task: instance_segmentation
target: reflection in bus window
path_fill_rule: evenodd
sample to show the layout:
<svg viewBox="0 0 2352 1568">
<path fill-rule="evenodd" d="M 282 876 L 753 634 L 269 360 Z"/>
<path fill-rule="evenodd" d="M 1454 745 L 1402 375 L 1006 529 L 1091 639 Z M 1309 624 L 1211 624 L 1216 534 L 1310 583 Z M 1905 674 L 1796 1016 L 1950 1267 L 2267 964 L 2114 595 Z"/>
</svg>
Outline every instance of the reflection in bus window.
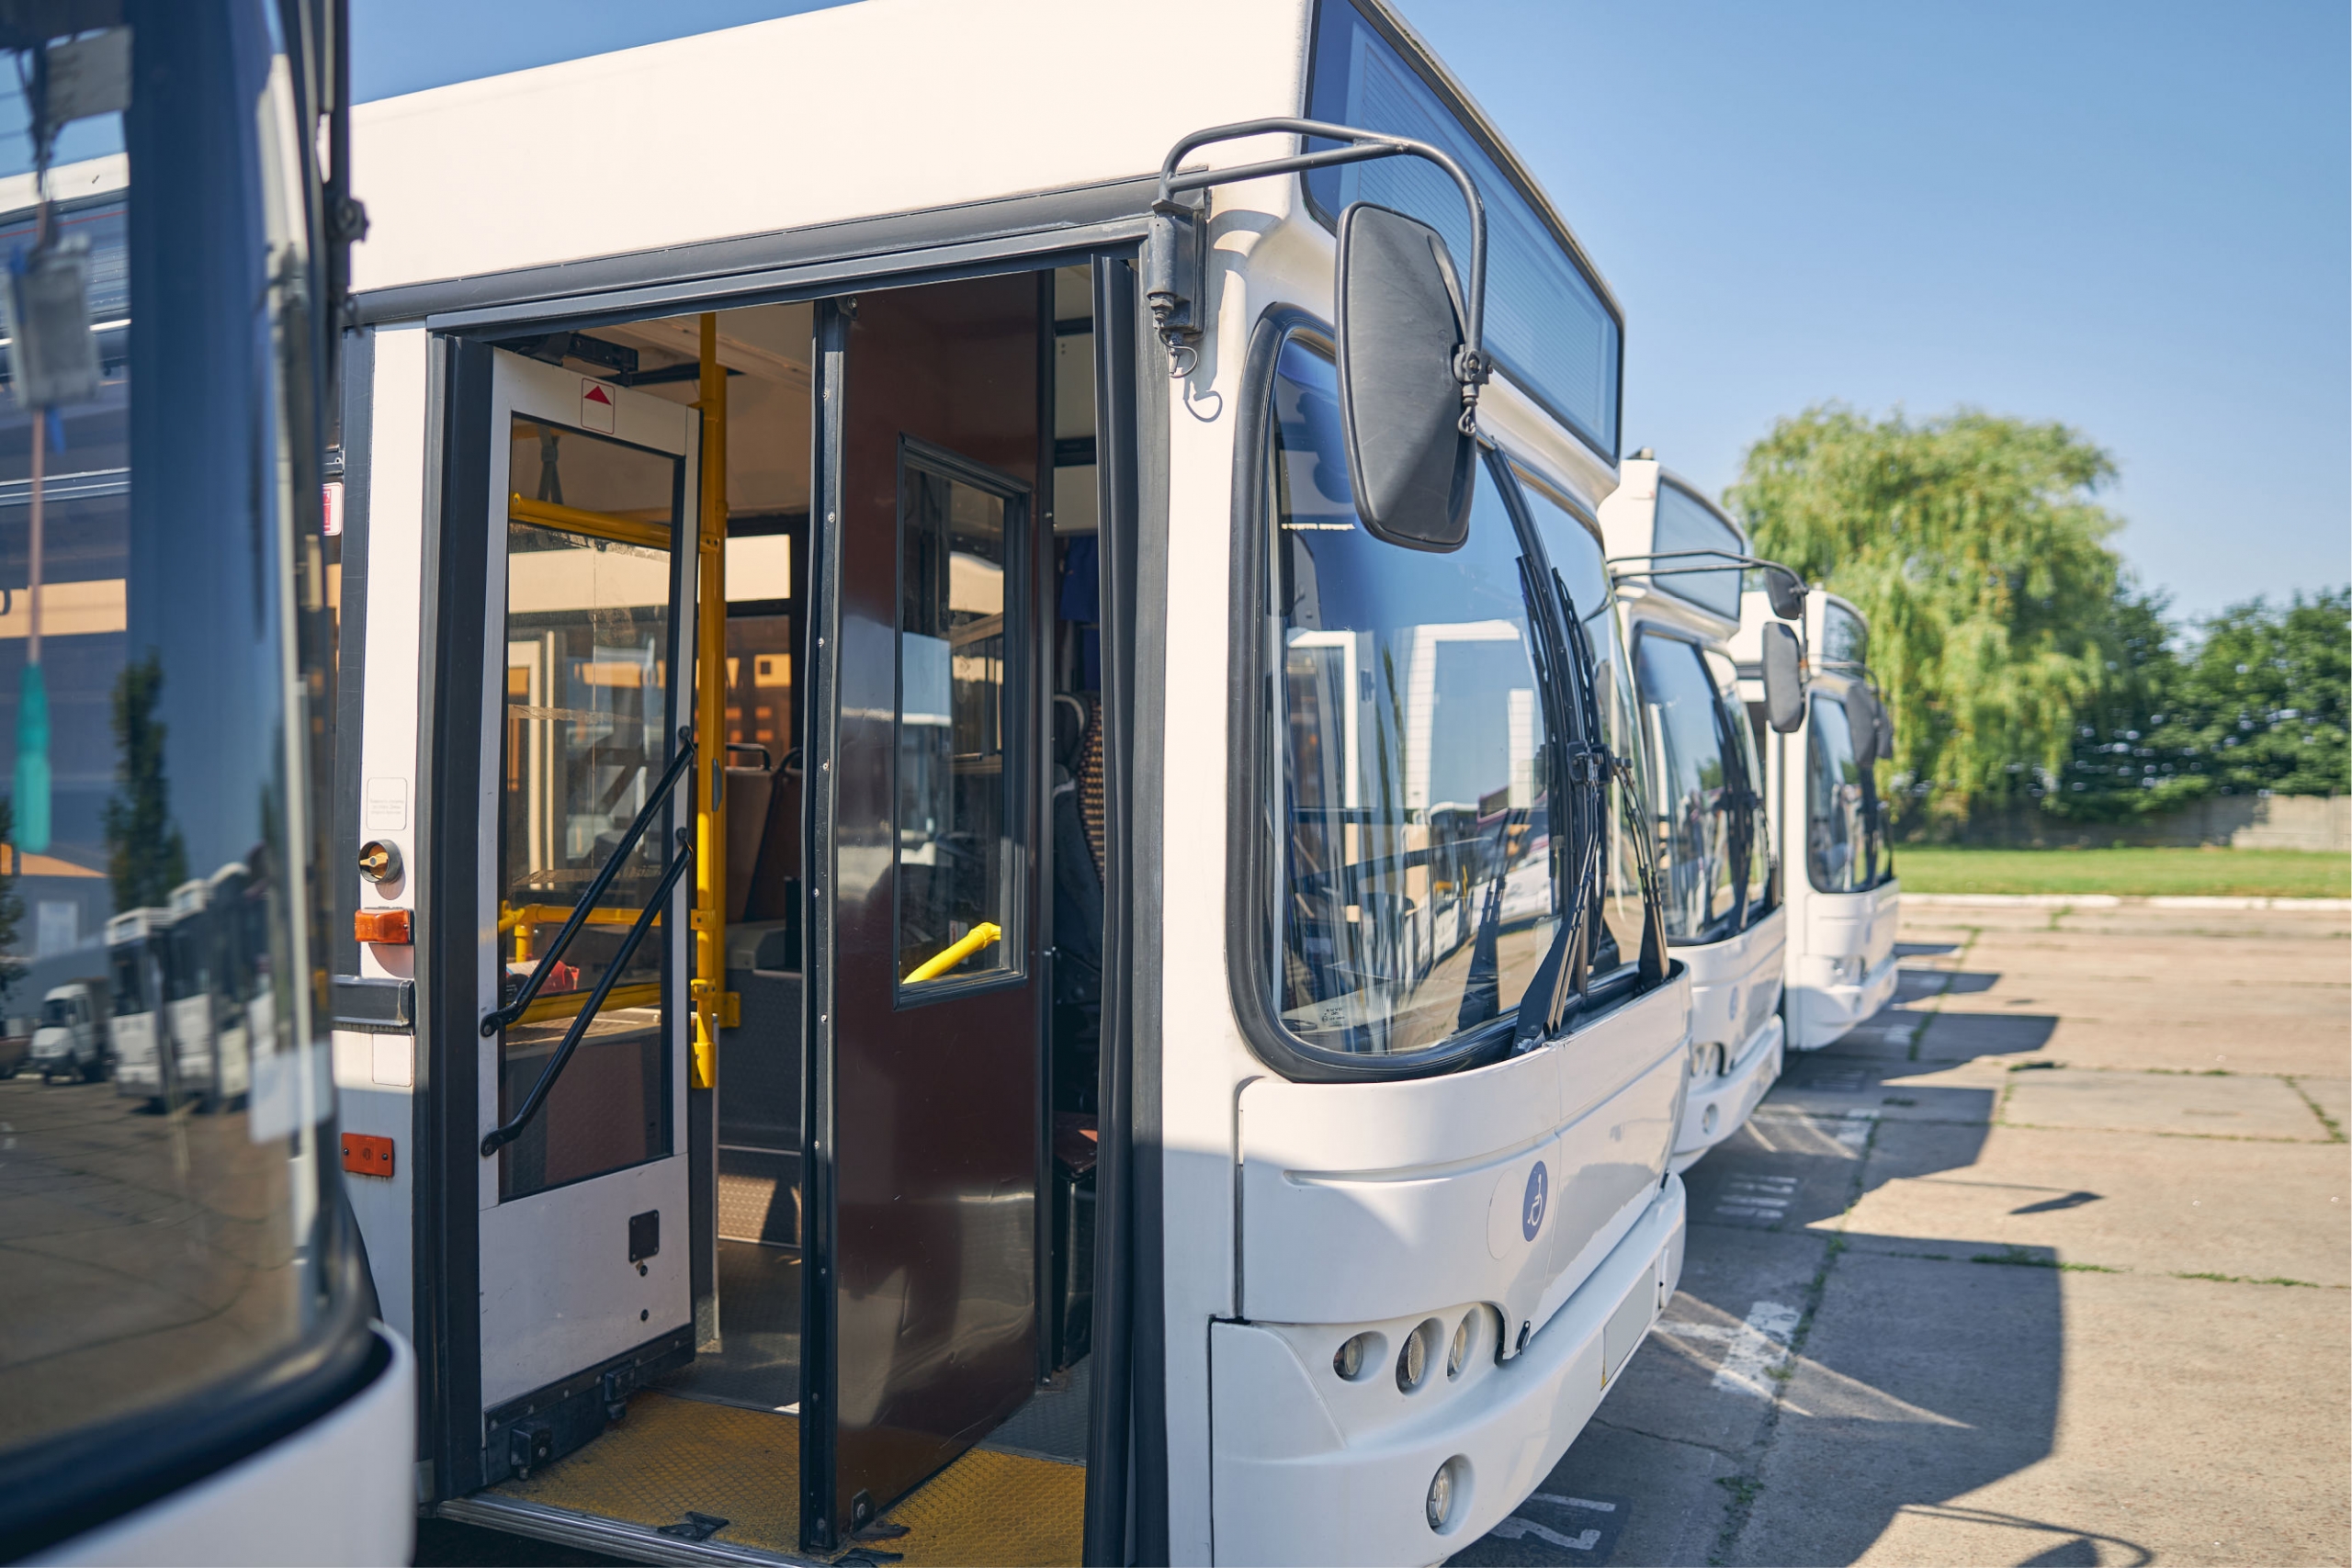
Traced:
<svg viewBox="0 0 2352 1568">
<path fill-rule="evenodd" d="M 1681 941 L 1708 941 L 1718 923 L 1734 918 L 1739 903 L 1739 872 L 1733 863 L 1733 805 L 1715 691 L 1695 644 L 1645 632 L 1636 639 L 1640 690 L 1644 698 L 1655 796 L 1656 826 L 1668 936 Z"/>
<path fill-rule="evenodd" d="M 508 996 L 521 988 L 587 886 L 610 859 L 667 766 L 672 748 L 672 527 L 680 473 L 674 457 L 519 417 L 513 427 L 508 529 L 498 927 Z M 658 924 L 631 957 L 540 1114 L 502 1155 L 502 1196 L 509 1199 L 657 1157 L 668 1151 L 662 927 Z M 619 948 L 674 851 L 660 821 L 647 831 L 529 1008 L 503 1034 L 500 1119 L 518 1110 Z"/>
<path fill-rule="evenodd" d="M 1276 383 L 1274 581 L 1282 645 L 1279 753 L 1283 832 L 1280 838 L 1277 1009 L 1289 1030 L 1310 1045 L 1365 1055 L 1424 1052 L 1465 1031 L 1510 1018 L 1553 944 L 1558 912 L 1548 800 L 1546 729 L 1532 650 L 1520 537 L 1493 484 L 1481 483 L 1464 547 L 1442 556 L 1377 543 L 1356 524 L 1341 442 L 1332 361 L 1295 340 L 1283 347 Z"/>
<path fill-rule="evenodd" d="M 47 412 L 29 408 L 23 321 L 12 321 L 0 416 L 0 940 L 7 943 L 9 1033 L 24 1032 L 37 1009 L 61 1038 L 47 1086 L 23 1073 L 0 1088 L 7 1247 L 0 1284 L 0 1540 L 40 1553 L 17 1530 L 52 1507 L 92 1520 L 136 1501 L 164 1445 L 190 1439 L 232 1450 L 256 1402 L 300 1409 L 319 1375 L 343 1380 L 374 1344 L 351 1292 L 331 1134 L 334 1090 L 323 1010 L 325 933 L 304 868 L 319 863 L 331 674 L 318 632 L 334 559 L 317 527 L 318 451 L 288 436 L 314 429 L 313 330 L 296 234 L 304 205 L 277 182 L 296 164 L 273 140 L 295 122 L 290 105 L 243 70 L 153 70 L 259 19 L 190 0 L 141 9 L 128 75 L 140 113 L 83 119 L 72 136 L 120 149 L 14 186 L 0 241 L 19 268 L 69 254 L 85 260 L 90 378 L 51 377 Z M 1 119 L 22 129 L 32 119 L 19 92 L 48 31 L 122 19 L 36 6 L 15 14 Z"/>
<path fill-rule="evenodd" d="M 1022 605 L 1008 524 L 1019 521 L 1014 482 L 909 446 L 901 466 L 897 874 L 899 976 L 903 986 L 1007 973 L 1017 967 L 1012 904 L 1013 845 L 1006 750 L 1007 648 L 1017 646 Z"/>
<path fill-rule="evenodd" d="M 1864 891 L 1878 883 L 1878 806 L 1871 766 L 1857 762 L 1855 745 L 1843 704 L 1816 694 L 1810 702 L 1807 777 L 1807 863 L 1812 886 L 1823 892 Z"/>
<path fill-rule="evenodd" d="M 1642 951 L 1647 894 L 1642 852 L 1648 835 L 1638 714 L 1630 665 L 1613 606 L 1602 546 L 1596 533 L 1555 500 L 1543 481 L 1523 468 L 1518 471 L 1532 520 L 1595 663 L 1594 694 L 1602 709 L 1603 738 L 1610 751 L 1632 766 L 1632 776 L 1612 776 L 1606 817 L 1608 833 L 1589 976 L 1600 982 L 1637 959 Z"/>
</svg>

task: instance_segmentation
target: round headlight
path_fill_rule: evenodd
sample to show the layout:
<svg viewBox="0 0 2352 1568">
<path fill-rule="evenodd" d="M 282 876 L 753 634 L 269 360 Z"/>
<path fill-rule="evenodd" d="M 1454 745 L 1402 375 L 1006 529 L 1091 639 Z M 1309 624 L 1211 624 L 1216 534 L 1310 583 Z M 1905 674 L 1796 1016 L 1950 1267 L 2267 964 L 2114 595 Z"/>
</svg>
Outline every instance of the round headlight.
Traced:
<svg viewBox="0 0 2352 1568">
<path fill-rule="evenodd" d="M 1354 1382 L 1363 1376 L 1367 1359 L 1374 1352 L 1377 1337 L 1368 1333 L 1353 1336 L 1340 1347 L 1333 1359 L 1333 1368 L 1338 1376 L 1346 1381 Z"/>
<path fill-rule="evenodd" d="M 1458 1378 L 1468 1358 L 1473 1336 L 1474 1313 L 1465 1314 L 1454 1331 L 1448 1352 L 1446 1372 L 1449 1380 Z"/>
</svg>

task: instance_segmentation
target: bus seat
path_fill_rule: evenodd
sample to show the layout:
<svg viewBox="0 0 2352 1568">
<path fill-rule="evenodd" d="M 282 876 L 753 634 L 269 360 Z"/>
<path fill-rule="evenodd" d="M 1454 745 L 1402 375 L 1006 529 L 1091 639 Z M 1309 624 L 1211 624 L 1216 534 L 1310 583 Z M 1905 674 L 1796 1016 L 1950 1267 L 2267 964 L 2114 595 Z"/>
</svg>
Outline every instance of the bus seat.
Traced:
<svg viewBox="0 0 2352 1568">
<path fill-rule="evenodd" d="M 765 768 L 728 766 L 724 771 L 723 791 L 726 840 L 726 919 L 730 924 L 743 921 L 768 823 L 775 776 Z"/>
<path fill-rule="evenodd" d="M 746 900 L 741 918 L 754 921 L 786 919 L 797 913 L 797 886 L 800 864 L 801 791 L 800 752 L 788 752 L 772 775 L 765 822 L 760 834 L 758 852 L 747 879 Z"/>
</svg>

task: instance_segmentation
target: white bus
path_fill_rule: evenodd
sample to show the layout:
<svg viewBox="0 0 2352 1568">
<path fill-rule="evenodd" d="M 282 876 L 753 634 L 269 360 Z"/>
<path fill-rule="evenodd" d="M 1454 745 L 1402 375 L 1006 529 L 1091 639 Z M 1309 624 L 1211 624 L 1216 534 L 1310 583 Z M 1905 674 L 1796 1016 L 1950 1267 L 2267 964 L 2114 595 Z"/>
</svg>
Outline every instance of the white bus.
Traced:
<svg viewBox="0 0 2352 1568">
<path fill-rule="evenodd" d="M 1780 1012 L 1788 923 L 1781 859 L 1763 774 L 1728 645 L 1740 627 L 1742 582 L 1751 563 L 1744 530 L 1645 450 L 1623 463 L 1623 483 L 1600 508 L 1639 700 L 1643 750 L 1669 943 L 1690 970 L 1692 1089 L 1674 1149 L 1673 1167 L 1682 1170 L 1739 1129 L 1780 1074 L 1785 1037 Z"/>
<path fill-rule="evenodd" d="M 1884 1008 L 1895 991 L 1899 891 L 1875 763 L 1892 757 L 1892 723 L 1869 675 L 1867 621 L 1849 602 L 1816 588 L 1806 594 L 1804 647 L 1809 676 L 1801 722 L 1788 733 L 1777 733 L 1766 720 L 1763 638 L 1777 618 L 1766 593 L 1751 591 L 1744 594 L 1742 628 L 1734 648 L 1753 731 L 1765 753 L 1769 797 L 1781 832 L 1790 914 L 1785 1005 L 1789 1048 L 1811 1051 L 1830 1043 Z"/>
<path fill-rule="evenodd" d="M 171 913 L 168 908 L 150 907 L 128 910 L 108 919 L 105 929 L 109 968 L 111 1004 L 107 1023 L 117 1094 L 164 1108 L 168 1096 L 177 1091 L 163 1048 L 164 971 L 168 960 Z"/>
<path fill-rule="evenodd" d="M 1428 1563 L 1479 1538 L 1545 1477 L 1636 1350 L 1679 1275 L 1685 1197 L 1668 1166 L 1688 1087 L 1689 983 L 1661 925 L 1596 511 L 1616 484 L 1622 315 L 1562 219 L 1441 63 L 1379 0 L 1220 0 L 1185 15 L 1177 69 L 1166 14 L 1079 4 L 879 0 L 379 102 L 358 113 L 356 167 L 377 226 L 355 263 L 359 321 L 347 405 L 339 857 L 353 942 L 335 958 L 335 1068 L 349 1126 L 391 1151 L 353 1191 L 388 1318 L 415 1336 L 424 1367 L 421 1496 L 438 1514 L 651 1562 L 755 1562 L 866 1546 L 955 1561 Z"/>
<path fill-rule="evenodd" d="M 334 563 L 320 502 L 344 240 L 357 224 L 323 158 L 345 161 L 339 6 L 321 0 L 26 0 L 0 10 L 10 157 L 30 152 L 32 171 L 0 178 L 0 253 L 9 257 L 0 369 L 0 547 L 16 573 L 0 623 L 0 777 L 6 778 L 12 867 L 51 863 L 105 925 L 118 1094 L 48 1092 L 22 1076 L 0 1086 L 10 1244 L 0 1291 L 0 1561 L 72 1563 L 396 1563 L 410 1561 L 414 1532 L 414 1358 L 381 1324 L 343 1185 L 327 1017 L 327 852 Z M 96 157 L 49 167 L 61 131 Z"/>
</svg>

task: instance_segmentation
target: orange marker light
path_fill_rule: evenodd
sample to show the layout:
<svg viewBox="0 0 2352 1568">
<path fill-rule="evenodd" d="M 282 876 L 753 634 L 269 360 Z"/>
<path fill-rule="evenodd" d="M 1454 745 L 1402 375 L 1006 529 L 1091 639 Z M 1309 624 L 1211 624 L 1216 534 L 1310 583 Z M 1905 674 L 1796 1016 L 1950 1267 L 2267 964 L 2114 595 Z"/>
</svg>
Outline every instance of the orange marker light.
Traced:
<svg viewBox="0 0 2352 1568">
<path fill-rule="evenodd" d="M 355 914 L 355 935 L 359 942 L 387 945 L 410 945 L 413 942 L 411 911 L 405 908 L 389 908 L 359 910 Z"/>
<path fill-rule="evenodd" d="M 390 1137 L 345 1133 L 341 1135 L 342 1167 L 348 1173 L 389 1179 L 394 1174 L 394 1143 Z"/>
</svg>

